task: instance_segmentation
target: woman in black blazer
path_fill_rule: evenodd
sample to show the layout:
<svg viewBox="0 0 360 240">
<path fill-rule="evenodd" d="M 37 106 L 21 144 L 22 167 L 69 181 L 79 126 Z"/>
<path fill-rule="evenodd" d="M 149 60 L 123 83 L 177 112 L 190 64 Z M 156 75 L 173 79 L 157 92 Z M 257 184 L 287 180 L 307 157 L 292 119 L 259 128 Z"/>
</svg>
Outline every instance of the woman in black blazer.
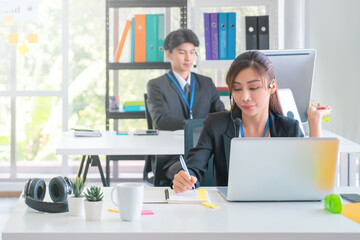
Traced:
<svg viewBox="0 0 360 240">
<path fill-rule="evenodd" d="M 283 116 L 277 93 L 277 85 L 272 64 L 265 54 L 259 51 L 248 51 L 241 54 L 234 60 L 229 69 L 226 78 L 226 82 L 234 101 L 230 112 L 210 113 L 204 122 L 204 126 L 196 147 L 191 150 L 188 155 L 187 162 L 188 167 L 191 177 L 185 171 L 181 171 L 174 176 L 173 185 L 173 189 L 177 192 L 183 192 L 197 186 L 206 173 L 209 158 L 214 154 L 214 183 L 219 186 L 226 186 L 228 182 L 228 172 L 230 148 L 231 139 L 235 137 L 302 137 L 304 136 L 300 129 L 298 121 L 287 117 Z M 321 133 L 321 119 L 325 116 L 329 115 L 331 111 L 331 107 L 319 107 L 311 106 L 308 110 L 308 117 L 310 133 L 310 137 L 319 137 Z"/>
</svg>

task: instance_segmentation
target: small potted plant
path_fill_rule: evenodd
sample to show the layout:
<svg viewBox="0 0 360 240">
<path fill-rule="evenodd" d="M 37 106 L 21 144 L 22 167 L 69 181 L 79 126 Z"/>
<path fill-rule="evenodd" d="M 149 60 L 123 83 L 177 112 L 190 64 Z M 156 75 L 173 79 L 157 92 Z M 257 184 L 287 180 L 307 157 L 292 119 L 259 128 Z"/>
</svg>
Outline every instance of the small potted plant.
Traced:
<svg viewBox="0 0 360 240">
<path fill-rule="evenodd" d="M 70 180 L 70 185 L 72 189 L 73 193 L 73 195 L 68 196 L 69 215 L 76 216 L 78 216 L 82 214 L 84 207 L 83 208 L 84 201 L 84 197 L 82 194 L 86 184 L 81 177 L 76 177 L 75 181 Z"/>
<path fill-rule="evenodd" d="M 84 200 L 85 214 L 86 220 L 94 221 L 98 221 L 101 219 L 103 198 L 103 193 L 101 192 L 101 188 L 96 186 L 91 186 L 89 189 L 88 187 L 85 193 L 85 202 Z"/>
</svg>

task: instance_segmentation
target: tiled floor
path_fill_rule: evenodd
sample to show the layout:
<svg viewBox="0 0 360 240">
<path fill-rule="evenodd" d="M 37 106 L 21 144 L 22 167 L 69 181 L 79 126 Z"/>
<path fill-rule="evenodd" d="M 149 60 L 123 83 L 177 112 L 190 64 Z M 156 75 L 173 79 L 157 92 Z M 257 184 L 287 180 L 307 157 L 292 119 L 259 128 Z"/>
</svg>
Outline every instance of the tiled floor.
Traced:
<svg viewBox="0 0 360 240">
<path fill-rule="evenodd" d="M 13 209 L 19 198 L 0 198 L 0 227 L 1 233 Z M 0 234 L 0 240 L 2 239 L 2 236 Z"/>
</svg>

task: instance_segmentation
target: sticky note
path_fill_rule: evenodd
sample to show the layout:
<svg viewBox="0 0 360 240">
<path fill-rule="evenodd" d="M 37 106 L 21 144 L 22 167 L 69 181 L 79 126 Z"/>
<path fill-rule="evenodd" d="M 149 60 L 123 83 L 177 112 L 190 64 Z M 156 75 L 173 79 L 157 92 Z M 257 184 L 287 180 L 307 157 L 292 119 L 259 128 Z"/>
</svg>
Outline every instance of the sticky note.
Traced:
<svg viewBox="0 0 360 240">
<path fill-rule="evenodd" d="M 28 47 L 25 43 L 23 44 L 19 47 L 18 48 L 18 49 L 23 56 L 25 56 L 25 54 L 29 52 L 29 48 Z"/>
<path fill-rule="evenodd" d="M 11 33 L 13 34 L 8 34 L 8 44 L 18 44 L 18 34 L 16 33 Z"/>
<path fill-rule="evenodd" d="M 7 15 L 9 16 L 4 16 L 4 25 L 6 26 L 10 26 L 14 25 L 14 16 L 12 15 Z"/>
<path fill-rule="evenodd" d="M 28 43 L 38 43 L 38 34 L 28 34 L 27 37 Z"/>
<path fill-rule="evenodd" d="M 208 202 L 202 202 L 201 204 L 204 206 L 215 209 L 219 209 L 220 207 L 207 201 Z"/>
<path fill-rule="evenodd" d="M 141 215 L 154 215 L 154 212 L 151 210 L 142 210 Z M 107 210 L 111 212 L 119 213 L 120 212 L 116 209 L 111 208 Z"/>
<path fill-rule="evenodd" d="M 200 200 L 206 200 L 207 198 L 206 197 L 206 193 L 205 189 L 198 189 L 198 195 Z"/>
<path fill-rule="evenodd" d="M 341 214 L 342 215 L 360 224 L 360 201 L 359 203 L 343 204 L 343 208 Z"/>
</svg>

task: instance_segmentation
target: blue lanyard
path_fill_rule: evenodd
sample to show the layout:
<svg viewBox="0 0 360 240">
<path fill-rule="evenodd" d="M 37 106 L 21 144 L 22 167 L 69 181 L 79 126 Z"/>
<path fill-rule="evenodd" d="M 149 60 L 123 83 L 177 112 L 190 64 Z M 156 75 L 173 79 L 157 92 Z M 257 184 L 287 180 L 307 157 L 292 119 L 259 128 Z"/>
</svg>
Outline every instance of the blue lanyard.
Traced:
<svg viewBox="0 0 360 240">
<path fill-rule="evenodd" d="M 269 123 L 269 118 L 268 118 L 265 130 L 264 135 L 264 137 L 266 137 L 266 133 L 268 129 Z M 241 135 L 242 138 L 244 138 L 244 133 L 241 121 L 240 123 Z"/>
<path fill-rule="evenodd" d="M 190 105 L 183 91 L 177 82 L 171 75 L 169 72 L 167 74 L 173 82 L 178 89 L 181 94 L 182 94 L 183 98 L 185 101 L 189 109 L 190 113 L 190 119 L 193 119 L 193 115 L 192 111 L 194 99 L 195 87 L 195 79 L 193 74 L 191 73 L 193 79 L 191 97 Z"/>
</svg>

